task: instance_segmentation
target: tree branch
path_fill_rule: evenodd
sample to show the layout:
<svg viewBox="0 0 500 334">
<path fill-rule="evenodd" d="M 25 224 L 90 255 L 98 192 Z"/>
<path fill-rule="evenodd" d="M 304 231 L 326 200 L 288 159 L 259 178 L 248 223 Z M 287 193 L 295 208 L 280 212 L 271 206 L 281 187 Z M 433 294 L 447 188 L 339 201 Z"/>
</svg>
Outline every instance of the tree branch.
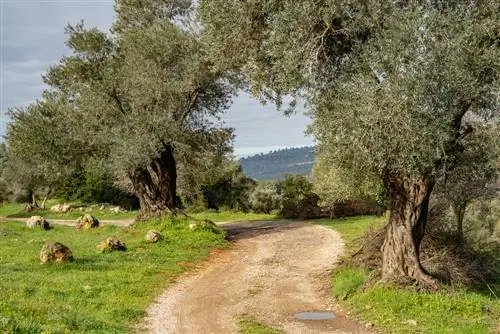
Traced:
<svg viewBox="0 0 500 334">
<path fill-rule="evenodd" d="M 180 118 L 181 121 L 184 121 L 187 117 L 194 106 L 199 95 L 199 91 L 195 91 L 194 93 L 189 100 L 189 102 L 186 108 L 182 114 Z"/>
<path fill-rule="evenodd" d="M 119 109 L 122 114 L 126 114 L 126 111 L 121 101 L 118 96 L 116 88 L 115 87 L 110 95 L 115 101 Z"/>
</svg>

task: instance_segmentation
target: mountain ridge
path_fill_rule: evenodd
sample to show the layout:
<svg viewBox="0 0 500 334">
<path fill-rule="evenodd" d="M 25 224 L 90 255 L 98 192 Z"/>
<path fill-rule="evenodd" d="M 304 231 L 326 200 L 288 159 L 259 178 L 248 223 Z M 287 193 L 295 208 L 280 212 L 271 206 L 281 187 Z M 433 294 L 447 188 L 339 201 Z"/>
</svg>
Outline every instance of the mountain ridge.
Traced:
<svg viewBox="0 0 500 334">
<path fill-rule="evenodd" d="M 265 153 L 256 154 L 248 157 L 240 158 L 239 161 L 243 170 L 248 177 L 258 180 L 274 180 L 282 178 L 285 174 L 291 174 L 310 175 L 315 161 L 314 146 L 306 146 L 304 147 L 299 147 L 285 148 Z"/>
</svg>

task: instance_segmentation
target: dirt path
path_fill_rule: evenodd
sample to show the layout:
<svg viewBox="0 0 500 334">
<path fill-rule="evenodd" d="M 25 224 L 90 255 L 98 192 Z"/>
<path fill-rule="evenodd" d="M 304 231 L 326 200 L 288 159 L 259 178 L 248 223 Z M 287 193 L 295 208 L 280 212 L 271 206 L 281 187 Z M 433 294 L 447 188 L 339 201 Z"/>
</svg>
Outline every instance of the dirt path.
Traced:
<svg viewBox="0 0 500 334">
<path fill-rule="evenodd" d="M 134 223 L 134 219 L 118 219 L 116 220 L 99 220 L 100 224 L 105 225 L 114 225 L 126 227 L 131 225 Z M 60 225 L 75 226 L 77 219 L 56 219 L 46 218 L 52 224 Z M 9 222 L 13 221 L 26 223 L 29 218 L 18 218 L 0 217 L 0 222 Z"/>
<path fill-rule="evenodd" d="M 252 316 L 260 322 L 282 330 L 288 333 L 366 333 L 371 332 L 361 324 L 347 318 L 333 305 L 329 293 L 329 272 L 343 250 L 343 243 L 338 233 L 325 227 L 298 222 L 256 222 L 224 225 L 234 243 L 230 249 L 214 254 L 198 272 L 184 277 L 177 283 L 164 292 L 148 310 L 147 315 L 139 332 L 159 333 L 218 334 L 238 332 L 237 325 L 238 319 L 243 315 Z M 299 321 L 292 316 L 296 313 L 307 311 L 324 311 L 331 310 L 337 315 L 333 320 L 313 321 Z"/>
</svg>

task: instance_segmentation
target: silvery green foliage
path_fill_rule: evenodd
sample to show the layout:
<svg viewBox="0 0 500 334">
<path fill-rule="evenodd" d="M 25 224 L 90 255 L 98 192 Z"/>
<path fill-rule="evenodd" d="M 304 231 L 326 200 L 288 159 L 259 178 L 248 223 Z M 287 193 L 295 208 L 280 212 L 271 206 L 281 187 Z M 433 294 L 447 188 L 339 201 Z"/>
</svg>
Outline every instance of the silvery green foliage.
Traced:
<svg viewBox="0 0 500 334">
<path fill-rule="evenodd" d="M 455 207 L 465 209 L 468 203 L 475 199 L 486 199 L 497 196 L 500 191 L 499 174 L 500 168 L 497 164 L 500 156 L 500 132 L 497 126 L 490 126 L 484 125 L 477 125 L 476 131 L 464 139 L 465 144 L 462 151 L 456 156 L 456 160 L 453 166 L 447 171 L 441 175 L 436 186 L 437 195 L 443 196 Z"/>
<path fill-rule="evenodd" d="M 480 12 L 464 7 L 442 10 L 422 7 L 397 11 L 384 21 L 388 29 L 379 33 L 359 50 L 356 59 L 329 90 L 317 94 L 314 115 L 313 133 L 320 142 L 320 151 L 337 158 L 336 163 L 345 169 L 382 176 L 389 172 L 401 174 L 435 173 L 439 169 L 453 164 L 455 157 L 461 150 L 467 136 L 474 128 L 463 119 L 467 112 L 473 114 L 484 122 L 492 121 L 498 114 L 498 90 L 500 67 L 498 62 L 500 50 L 494 36 L 493 13 L 489 13 L 490 18 L 482 18 Z"/>
<path fill-rule="evenodd" d="M 254 212 L 263 213 L 269 213 L 280 210 L 282 205 L 282 200 L 281 187 L 278 181 L 260 181 L 250 194 L 249 201 L 251 207 Z"/>
<path fill-rule="evenodd" d="M 500 56 L 498 25 L 500 9 L 498 2 L 476 1 L 372 1 L 350 0 L 324 1 L 291 1 L 283 0 L 245 1 L 201 0 L 199 11 L 204 26 L 205 42 L 220 67 L 228 71 L 240 71 L 256 95 L 279 100 L 285 93 L 305 97 L 313 120 L 311 131 L 319 142 L 319 154 L 327 156 L 337 168 L 352 172 L 351 177 L 366 178 L 368 183 L 389 173 L 409 175 L 422 173 L 431 174 L 452 163 L 470 129 L 462 119 L 467 112 L 487 122 L 498 122 Z"/>
<path fill-rule="evenodd" d="M 8 126 L 5 138 L 7 145 L 7 157 L 2 174 L 13 192 L 20 195 L 25 192 L 46 196 L 49 191 L 72 172 L 75 167 L 82 163 L 82 158 L 93 148 L 75 137 L 79 125 L 68 117 L 68 103 L 53 93 L 45 93 L 43 100 L 38 101 L 25 108 L 17 108 L 10 110 L 10 115 L 13 120 Z"/>
<path fill-rule="evenodd" d="M 380 200 L 380 196 L 383 192 L 383 184 L 375 179 L 365 178 L 352 178 L 349 172 L 339 168 L 335 168 L 335 161 L 328 155 L 320 155 L 316 157 L 316 162 L 313 168 L 312 176 L 312 180 L 314 187 L 314 192 L 320 196 L 320 206 L 327 208 L 331 207 L 336 204 L 355 199 L 363 199 L 367 198 Z"/>
<path fill-rule="evenodd" d="M 232 138 L 231 130 L 223 128 L 219 115 L 228 107 L 232 90 L 211 67 L 206 60 L 195 32 L 179 25 L 183 16 L 188 14 L 190 6 L 188 1 L 149 0 L 139 3 L 125 0 L 116 2 L 118 16 L 113 29 L 114 34 L 108 34 L 95 28 L 87 28 L 81 23 L 67 27 L 68 46 L 73 52 L 72 56 L 65 57 L 56 65 L 50 68 L 44 78 L 50 89 L 41 101 L 25 109 L 18 111 L 10 131 L 11 141 L 22 142 L 22 132 L 35 130 L 34 123 L 47 121 L 45 130 L 57 139 L 52 140 L 60 146 L 40 152 L 40 156 L 60 167 L 62 157 L 73 162 L 80 160 L 108 169 L 121 176 L 137 168 L 146 168 L 168 146 L 174 147 L 176 158 L 180 163 L 192 163 L 192 167 L 202 159 L 196 159 L 214 151 Z M 43 146 L 48 143 L 48 139 L 39 133 L 31 137 Z M 44 113 L 50 105 L 57 113 Z M 24 119 L 29 118 L 35 121 L 30 123 Z M 29 152 L 33 151 L 25 140 Z M 57 137 L 65 132 L 67 136 Z"/>
</svg>

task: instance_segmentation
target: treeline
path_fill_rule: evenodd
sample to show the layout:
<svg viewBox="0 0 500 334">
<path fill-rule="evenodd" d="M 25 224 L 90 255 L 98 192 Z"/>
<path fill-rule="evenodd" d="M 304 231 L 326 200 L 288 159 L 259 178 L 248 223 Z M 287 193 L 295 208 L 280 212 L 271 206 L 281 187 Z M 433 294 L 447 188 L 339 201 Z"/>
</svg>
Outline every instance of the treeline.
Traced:
<svg viewBox="0 0 500 334">
<path fill-rule="evenodd" d="M 286 148 L 277 150 L 267 153 L 263 153 L 239 159 L 241 165 L 244 172 L 250 177 L 257 180 L 276 180 L 281 178 L 288 174 L 310 175 L 315 161 L 314 147 L 308 146 L 310 147 Z"/>
</svg>

